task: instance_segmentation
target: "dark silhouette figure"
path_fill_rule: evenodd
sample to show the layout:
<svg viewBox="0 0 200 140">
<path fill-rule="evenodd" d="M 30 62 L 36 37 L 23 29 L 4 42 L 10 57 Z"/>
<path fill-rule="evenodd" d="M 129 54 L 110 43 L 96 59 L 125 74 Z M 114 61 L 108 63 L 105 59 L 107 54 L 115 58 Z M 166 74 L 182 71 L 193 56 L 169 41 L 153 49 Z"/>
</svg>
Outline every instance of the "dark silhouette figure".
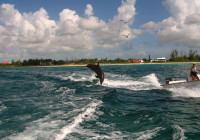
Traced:
<svg viewBox="0 0 200 140">
<path fill-rule="evenodd" d="M 128 22 L 124 20 L 119 20 L 125 23 L 123 24 L 126 24 Z"/>
<path fill-rule="evenodd" d="M 101 85 L 102 84 L 104 80 L 104 73 L 102 69 L 100 68 L 99 63 L 97 65 L 89 64 L 86 66 L 91 69 L 97 74 L 96 77 L 97 78 L 101 79 L 100 80 Z"/>
<path fill-rule="evenodd" d="M 130 33 L 126 35 L 121 35 L 124 36 L 126 37 L 124 38 L 129 38 L 127 37 L 131 34 Z"/>
</svg>

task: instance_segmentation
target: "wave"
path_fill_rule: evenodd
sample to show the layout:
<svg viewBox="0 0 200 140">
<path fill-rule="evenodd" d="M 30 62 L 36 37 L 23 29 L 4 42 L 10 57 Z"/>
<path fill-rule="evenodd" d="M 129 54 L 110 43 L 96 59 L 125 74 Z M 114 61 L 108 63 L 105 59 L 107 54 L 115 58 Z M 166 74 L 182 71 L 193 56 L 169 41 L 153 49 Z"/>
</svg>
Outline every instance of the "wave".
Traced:
<svg viewBox="0 0 200 140">
<path fill-rule="evenodd" d="M 199 90 L 200 92 L 200 88 L 188 88 L 183 87 L 179 88 L 175 88 L 167 89 L 172 92 L 172 96 L 175 97 L 192 97 L 196 98 L 200 97 Z"/>
<path fill-rule="evenodd" d="M 145 90 L 156 89 L 161 88 L 159 81 L 155 73 L 154 73 L 141 77 L 134 78 L 129 75 L 123 74 L 115 74 L 106 72 L 104 81 L 102 85 L 106 87 L 117 88 L 123 88 L 133 90 Z M 90 74 L 85 72 L 79 73 L 74 73 L 66 75 L 58 75 L 56 76 L 62 80 L 69 80 L 75 82 L 90 82 L 99 81 L 94 83 L 97 85 L 101 85 L 100 84 L 99 80 L 95 77 L 95 74 Z M 92 85 L 87 85 L 87 87 L 90 87 Z"/>
<path fill-rule="evenodd" d="M 76 89 L 71 89 L 67 87 L 61 87 L 57 90 L 56 91 L 57 93 L 61 93 L 60 97 L 64 97 L 66 95 L 70 94 L 74 94 L 76 91 Z"/>
<path fill-rule="evenodd" d="M 181 126 L 175 125 L 173 127 L 175 132 L 173 136 L 173 140 L 179 140 L 177 139 L 181 140 L 185 140 L 186 138 L 184 134 L 185 132 L 185 130 L 180 127 Z"/>
<path fill-rule="evenodd" d="M 144 140 L 151 139 L 156 136 L 157 136 L 157 133 L 162 130 L 164 130 L 164 128 L 160 127 L 156 127 L 156 128 L 152 130 L 148 130 L 136 133 L 135 136 L 138 137 L 136 140 Z"/>
<path fill-rule="evenodd" d="M 39 93 L 49 92 L 55 90 L 56 88 L 55 87 L 55 83 L 48 81 L 42 81 L 37 84 L 40 84 L 42 87 L 40 89 Z"/>
<path fill-rule="evenodd" d="M 106 87 L 117 88 L 123 88 L 133 90 L 145 90 L 156 89 L 161 88 L 159 81 L 155 73 L 154 73 L 141 77 L 134 78 L 129 75 L 123 74 L 114 74 L 112 73 L 106 72 L 104 81 L 102 85 Z M 67 76 L 62 75 L 56 76 L 58 77 L 62 80 L 69 80 L 75 82 L 90 82 L 99 81 L 95 84 L 97 85 L 101 85 L 100 84 L 99 80 L 95 77 L 95 74 L 92 74 L 92 75 L 86 72 L 81 72 L 83 73 L 76 73 L 68 74 Z M 86 85 L 90 87 L 92 85 Z"/>
<path fill-rule="evenodd" d="M 52 120 L 53 114 L 49 115 L 48 115 L 43 118 L 36 120 L 28 124 L 28 125 L 24 131 L 20 133 L 15 133 L 10 136 L 7 137 L 2 140 L 6 140 L 8 139 L 23 140 L 27 140 L 44 139 L 54 139 L 55 131 L 56 127 L 57 129 L 60 122 L 61 124 L 61 121 L 59 120 Z M 55 111 L 54 116 L 56 113 Z M 61 114 L 64 115 L 64 113 Z"/>
<path fill-rule="evenodd" d="M 76 74 L 74 73 L 68 76 L 57 76 L 61 79 L 64 80 L 68 80 L 76 82 L 82 82 L 86 81 L 93 82 L 91 81 L 96 80 L 95 74 L 91 75 L 84 74 L 86 75 L 79 73 L 81 74 Z"/>
<path fill-rule="evenodd" d="M 106 78 L 104 81 L 103 86 L 118 88 L 123 88 L 133 90 L 147 90 L 161 88 L 160 84 L 158 80 L 158 79 L 154 73 L 150 74 L 146 76 L 141 77 L 136 79 L 137 78 L 133 78 L 129 76 L 123 75 L 118 75 L 118 78 L 117 75 L 111 75 L 111 77 Z M 114 76 L 114 80 L 113 78 Z"/>
<path fill-rule="evenodd" d="M 79 128 L 76 128 L 78 129 L 74 131 L 78 133 L 79 133 L 79 134 L 84 136 L 88 136 L 87 139 L 92 139 L 90 140 L 99 139 L 129 139 L 131 138 L 137 140 L 144 140 L 151 139 L 157 136 L 160 131 L 165 130 L 165 128 L 159 127 L 157 127 L 152 130 L 148 130 L 135 133 L 128 133 L 124 131 L 107 131 L 107 133 L 105 134 L 100 134 L 95 131 L 94 131 L 90 129 L 84 129 L 86 128 L 82 129 L 80 126 Z M 105 130 L 107 128 L 113 127 L 116 125 L 111 126 L 107 125 L 106 126 Z M 73 137 L 69 138 L 72 139 L 76 139 Z M 105 125 L 104 123 L 103 125 Z"/>
<path fill-rule="evenodd" d="M 7 109 L 7 108 L 2 102 L 1 100 L 0 103 L 0 113 L 3 111 Z"/>
<path fill-rule="evenodd" d="M 69 112 L 59 111 L 54 111 L 44 117 L 29 123 L 23 132 L 17 133 L 15 133 L 10 136 L 5 137 L 4 139 L 27 140 L 43 139 L 47 139 L 51 140 L 56 139 L 58 140 L 65 139 L 67 134 L 72 133 L 75 128 L 81 123 L 86 120 L 88 120 L 92 119 L 94 113 L 97 107 L 97 106 L 101 104 L 101 101 L 93 101 L 93 102 L 89 104 L 85 107 L 80 109 L 72 109 L 74 110 Z M 31 116 L 20 116 L 20 118 L 15 118 L 18 119 L 31 118 L 29 117 Z M 62 124 L 69 124 L 69 125 L 62 127 L 60 127 L 64 125 Z M 80 115 L 74 116 L 74 114 L 76 114 L 78 113 Z M 67 121 L 66 118 L 69 118 Z M 70 124 L 68 123 L 71 122 Z"/>
<path fill-rule="evenodd" d="M 71 133 L 72 131 L 73 133 L 73 129 L 79 124 L 84 121 L 84 119 L 92 116 L 96 109 L 96 107 L 102 102 L 98 102 L 96 103 L 94 102 L 90 104 L 85 108 L 84 112 L 75 117 L 73 122 L 69 125 L 66 126 L 61 129 L 61 133 L 56 136 L 56 140 L 61 140 L 65 138 L 67 134 Z"/>
</svg>

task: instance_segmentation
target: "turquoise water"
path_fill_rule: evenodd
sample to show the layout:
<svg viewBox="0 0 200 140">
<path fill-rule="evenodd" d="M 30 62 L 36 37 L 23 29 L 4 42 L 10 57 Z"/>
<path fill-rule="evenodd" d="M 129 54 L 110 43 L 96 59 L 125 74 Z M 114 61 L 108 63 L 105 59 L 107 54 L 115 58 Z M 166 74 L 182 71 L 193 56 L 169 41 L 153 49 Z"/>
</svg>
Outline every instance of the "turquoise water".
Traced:
<svg viewBox="0 0 200 140">
<path fill-rule="evenodd" d="M 178 89 L 164 89 L 159 85 L 165 83 L 165 78 L 172 77 L 176 79 L 185 79 L 189 72 L 191 64 L 157 64 L 153 65 L 128 65 L 106 66 L 101 66 L 105 74 L 105 82 L 101 85 L 93 72 L 86 67 L 44 67 L 10 68 L 0 68 L 0 139 L 7 140 L 47 140 L 55 140 L 70 139 L 74 140 L 81 139 L 87 139 L 91 140 L 96 139 L 126 139 L 145 140 L 149 139 L 156 140 L 180 140 L 189 139 L 194 140 L 200 138 L 200 88 L 188 89 L 183 87 Z"/>
</svg>

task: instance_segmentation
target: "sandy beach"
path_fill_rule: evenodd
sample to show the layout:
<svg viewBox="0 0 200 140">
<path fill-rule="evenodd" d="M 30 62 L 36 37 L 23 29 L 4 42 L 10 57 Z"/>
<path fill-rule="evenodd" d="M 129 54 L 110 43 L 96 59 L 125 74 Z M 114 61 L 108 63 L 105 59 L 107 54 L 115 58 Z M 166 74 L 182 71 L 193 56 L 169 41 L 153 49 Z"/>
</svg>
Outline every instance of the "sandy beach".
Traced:
<svg viewBox="0 0 200 140">
<path fill-rule="evenodd" d="M 148 64 L 146 65 L 151 64 L 184 64 L 189 63 L 193 64 L 194 63 L 198 63 L 196 64 L 200 63 L 200 62 L 167 62 L 165 63 L 121 63 L 113 64 L 109 64 L 105 63 L 107 64 L 101 63 L 99 64 L 102 65 L 145 65 Z M 49 67 L 53 67 L 56 66 L 54 67 L 59 66 L 87 66 L 87 64 L 68 64 L 64 65 L 53 65 Z M 38 66 L 41 67 L 48 67 L 46 66 Z"/>
<path fill-rule="evenodd" d="M 160 64 L 181 64 L 192 63 L 190 64 L 194 63 L 199 64 L 200 62 L 167 62 L 163 63 L 118 63 L 114 64 L 104 63 L 100 63 L 100 65 L 145 65 Z M 67 66 L 65 67 L 69 66 L 67 67 L 78 66 L 87 66 L 87 64 L 66 64 L 64 65 L 55 65 L 41 66 L 19 66 L 22 67 L 63 67 Z M 0 65 L 0 68 L 14 68 L 16 67 L 12 65 L 12 66 L 1 67 Z"/>
</svg>

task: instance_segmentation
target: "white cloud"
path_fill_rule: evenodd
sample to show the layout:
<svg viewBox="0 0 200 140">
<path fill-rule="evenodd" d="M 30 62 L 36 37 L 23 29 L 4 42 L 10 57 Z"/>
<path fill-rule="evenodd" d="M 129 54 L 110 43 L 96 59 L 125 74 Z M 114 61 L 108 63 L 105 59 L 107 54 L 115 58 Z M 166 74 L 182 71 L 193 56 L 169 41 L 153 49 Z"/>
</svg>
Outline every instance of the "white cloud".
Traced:
<svg viewBox="0 0 200 140">
<path fill-rule="evenodd" d="M 86 7 L 85 14 L 88 16 L 92 16 L 94 14 L 93 11 L 93 7 L 89 4 L 87 4 L 87 9 Z"/>
<path fill-rule="evenodd" d="M 127 0 L 126 2 L 122 1 L 122 5 L 118 8 L 118 14 L 108 23 L 102 28 L 96 31 L 95 37 L 97 45 L 97 46 L 102 47 L 108 48 L 117 47 L 123 46 L 127 41 L 134 39 L 139 32 L 136 32 L 136 30 L 130 28 L 129 25 L 131 25 L 133 23 L 135 14 L 136 14 L 135 10 L 136 10 L 134 6 L 135 6 L 135 4 L 136 0 Z M 131 33 L 128 38 L 126 38 L 122 35 L 126 35 L 128 34 Z M 122 20 L 122 19 L 128 22 L 125 24 L 122 22 L 119 21 Z"/>
<path fill-rule="evenodd" d="M 90 17 L 87 19 L 81 19 L 80 23 L 79 21 L 80 27 L 82 27 L 84 29 L 88 30 L 92 30 L 99 29 L 106 26 L 106 23 L 102 20 L 100 20 L 96 17 Z"/>
<path fill-rule="evenodd" d="M 134 21 L 135 11 L 135 0 L 129 0 L 125 1 L 122 1 L 122 5 L 118 9 L 118 14 L 113 17 L 113 20 L 111 20 L 107 23 L 97 17 L 93 16 L 93 8 L 89 3 L 86 8 L 85 13 L 88 17 L 81 17 L 74 11 L 69 9 L 65 9 L 59 14 L 60 18 L 58 21 L 52 20 L 50 19 L 46 10 L 42 8 L 37 11 L 33 13 L 21 13 L 10 4 L 4 4 L 0 5 L 0 51 L 0 56 L 5 58 L 3 59 L 17 59 L 39 57 L 45 57 L 50 58 L 53 56 L 59 56 L 65 54 L 65 55 L 80 52 L 84 52 L 88 55 L 87 53 L 98 47 L 105 48 L 113 48 L 122 46 L 129 41 L 134 38 L 141 33 L 141 30 L 136 30 L 129 27 Z M 120 18 L 129 22 L 125 24 L 120 22 Z M 122 34 L 128 34 L 129 32 L 131 33 L 129 37 L 125 38 Z"/>
<path fill-rule="evenodd" d="M 200 39 L 199 41 L 200 35 L 200 1 L 198 0 L 191 0 L 193 1 L 187 0 L 165 0 L 164 4 L 172 15 L 168 18 L 163 20 L 163 21 L 156 23 L 151 21 L 143 25 L 142 27 L 147 29 L 147 31 L 156 31 L 156 34 L 157 32 L 159 38 L 159 42 L 163 44 L 171 43 L 180 44 L 190 47 L 200 47 Z"/>
</svg>

